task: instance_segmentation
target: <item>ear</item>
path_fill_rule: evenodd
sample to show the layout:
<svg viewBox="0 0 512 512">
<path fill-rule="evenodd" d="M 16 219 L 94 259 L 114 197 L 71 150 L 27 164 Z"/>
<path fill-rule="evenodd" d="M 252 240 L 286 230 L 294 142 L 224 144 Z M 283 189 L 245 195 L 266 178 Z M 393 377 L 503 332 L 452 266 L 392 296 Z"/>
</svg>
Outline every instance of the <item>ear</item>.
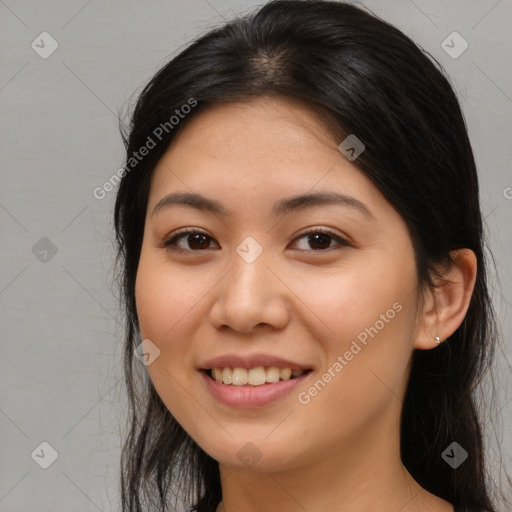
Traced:
<svg viewBox="0 0 512 512">
<path fill-rule="evenodd" d="M 468 310 L 476 279 L 477 267 L 477 261 L 474 252 L 469 249 L 461 249 L 450 252 L 453 261 L 446 270 L 442 271 L 442 277 L 436 284 L 436 288 L 430 289 L 425 299 L 414 344 L 414 349 L 427 350 L 437 347 L 436 337 L 438 336 L 442 342 L 452 335 L 461 324 Z"/>
</svg>

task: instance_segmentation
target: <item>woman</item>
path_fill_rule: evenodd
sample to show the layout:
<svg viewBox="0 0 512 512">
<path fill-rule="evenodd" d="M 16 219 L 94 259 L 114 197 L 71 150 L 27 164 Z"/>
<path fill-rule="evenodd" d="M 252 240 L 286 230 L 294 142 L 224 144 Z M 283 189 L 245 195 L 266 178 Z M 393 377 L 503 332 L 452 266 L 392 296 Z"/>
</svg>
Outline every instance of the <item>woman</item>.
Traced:
<svg viewBox="0 0 512 512">
<path fill-rule="evenodd" d="M 250 16 L 233 21 L 199 38 L 162 68 L 140 94 L 126 139 L 127 163 L 116 201 L 115 219 L 127 320 L 125 371 L 133 415 L 122 458 L 123 511 L 164 510 L 175 491 L 180 501 L 200 512 L 265 511 L 496 511 L 486 484 L 480 419 L 471 393 L 491 359 L 495 340 L 494 321 L 487 288 L 477 173 L 463 117 L 454 92 L 438 67 L 405 34 L 362 9 L 334 1 L 272 1 Z M 145 364 L 149 377 L 138 390 L 134 352 Z"/>
</svg>

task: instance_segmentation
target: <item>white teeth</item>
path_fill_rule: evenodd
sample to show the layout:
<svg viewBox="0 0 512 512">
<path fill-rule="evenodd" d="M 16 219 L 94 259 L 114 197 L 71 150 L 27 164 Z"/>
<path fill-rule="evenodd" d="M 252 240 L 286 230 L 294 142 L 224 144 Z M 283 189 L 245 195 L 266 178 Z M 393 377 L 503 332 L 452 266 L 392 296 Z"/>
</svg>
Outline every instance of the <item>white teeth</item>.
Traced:
<svg viewBox="0 0 512 512">
<path fill-rule="evenodd" d="M 246 370 L 241 368 L 234 368 L 232 374 L 232 383 L 235 385 L 243 385 L 247 384 L 248 380 L 248 374 Z"/>
<path fill-rule="evenodd" d="M 249 370 L 248 375 L 248 380 L 247 378 L 248 383 L 254 386 L 264 385 L 266 381 L 266 373 L 264 367 L 256 367 L 258 368 L 253 368 Z M 247 370 L 242 370 L 245 371 L 247 374 Z"/>
<path fill-rule="evenodd" d="M 283 380 L 288 380 L 290 379 L 292 374 L 292 370 L 290 369 L 281 369 L 280 372 L 280 379 Z"/>
<path fill-rule="evenodd" d="M 266 374 L 266 381 L 269 382 L 275 382 L 279 381 L 280 377 L 280 369 L 276 367 L 271 367 L 267 369 Z"/>
<path fill-rule="evenodd" d="M 222 372 L 222 382 L 225 384 L 231 384 L 232 382 L 232 370 L 229 368 L 224 368 Z"/>
<path fill-rule="evenodd" d="M 213 378 L 218 382 L 229 385 L 241 386 L 246 385 L 259 386 L 268 383 L 278 382 L 280 380 L 289 380 L 293 377 L 299 377 L 307 371 L 295 369 L 272 367 L 265 368 L 261 366 L 254 368 L 248 370 L 244 368 L 214 368 L 211 370 Z"/>
</svg>

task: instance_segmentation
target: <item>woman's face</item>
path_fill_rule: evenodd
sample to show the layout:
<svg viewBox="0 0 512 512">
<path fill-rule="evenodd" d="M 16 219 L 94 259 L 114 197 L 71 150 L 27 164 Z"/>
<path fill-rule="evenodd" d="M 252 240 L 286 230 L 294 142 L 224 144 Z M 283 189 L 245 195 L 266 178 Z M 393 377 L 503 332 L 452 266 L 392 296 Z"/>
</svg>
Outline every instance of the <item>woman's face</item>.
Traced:
<svg viewBox="0 0 512 512">
<path fill-rule="evenodd" d="M 148 370 L 156 390 L 170 412 L 201 448 L 220 462 L 232 466 L 269 470 L 290 469 L 342 453 L 347 461 L 364 449 L 376 456 L 383 445 L 397 444 L 402 396 L 407 382 L 410 358 L 419 326 L 416 314 L 418 291 L 412 243 L 404 221 L 378 190 L 338 149 L 341 140 L 334 140 L 312 111 L 299 104 L 275 99 L 261 98 L 248 102 L 215 106 L 191 119 L 160 160 L 152 180 L 136 286 L 136 300 L 142 338 L 150 355 Z M 173 202 L 169 194 L 192 194 L 203 201 Z M 339 202 L 315 200 L 317 194 L 339 194 Z M 216 382 L 205 372 L 215 366 L 216 377 L 232 384 Z M 291 370 L 309 370 L 298 378 L 287 380 Z M 176 237 L 184 227 L 194 233 Z M 291 200 L 311 194 L 313 199 Z M 373 141 L 365 140 L 367 149 Z"/>
</svg>

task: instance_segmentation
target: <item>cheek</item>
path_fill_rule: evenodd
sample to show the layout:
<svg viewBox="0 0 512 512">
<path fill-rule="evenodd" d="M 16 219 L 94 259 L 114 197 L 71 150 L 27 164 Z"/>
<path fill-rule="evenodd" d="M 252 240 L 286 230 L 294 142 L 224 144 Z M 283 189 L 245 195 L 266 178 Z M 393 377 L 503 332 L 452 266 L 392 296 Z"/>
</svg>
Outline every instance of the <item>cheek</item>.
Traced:
<svg viewBox="0 0 512 512">
<path fill-rule="evenodd" d="M 187 427 L 194 424 L 194 415 L 199 413 L 191 402 L 191 395 L 196 395 L 193 388 L 197 384 L 190 369 L 193 364 L 189 338 L 190 324 L 198 321 L 195 306 L 205 292 L 188 283 L 184 273 L 170 271 L 168 263 L 162 262 L 161 258 L 143 249 L 138 267 L 135 290 L 137 311 L 142 339 L 148 339 L 158 347 L 160 353 L 146 369 L 159 396 L 167 408 L 180 424 Z"/>
<path fill-rule="evenodd" d="M 397 334 L 408 330 L 409 322 L 403 321 L 410 316 L 409 303 L 415 299 L 416 277 L 414 269 L 411 265 L 406 251 L 400 260 L 386 255 L 376 258 L 371 254 L 356 254 L 353 259 L 336 268 L 312 272 L 306 277 L 302 276 L 293 283 L 294 292 L 308 307 L 316 321 L 312 327 L 315 331 L 314 339 L 321 341 L 328 353 L 341 353 L 349 349 L 352 340 L 359 338 L 364 343 L 365 337 L 370 339 L 369 329 L 375 335 L 375 326 L 381 338 L 397 339 L 392 343 L 395 347 L 404 337 Z"/>
<path fill-rule="evenodd" d="M 160 255 L 152 253 L 143 249 L 138 267 L 135 290 L 137 313 L 142 336 L 156 341 L 161 344 L 166 340 L 177 339 L 176 334 L 194 315 L 196 307 L 205 292 L 205 279 L 192 279 L 189 274 L 172 268 Z"/>
<path fill-rule="evenodd" d="M 415 302 L 416 277 L 414 267 L 407 259 L 408 255 L 406 251 L 401 260 L 388 261 L 384 258 L 372 265 L 367 261 L 342 270 L 328 277 L 314 280 L 315 286 L 308 280 L 303 282 L 299 294 L 308 298 L 307 303 L 310 308 L 321 321 L 312 326 L 314 338 L 323 345 L 322 374 L 313 389 L 306 389 L 301 404 L 310 399 L 311 411 L 315 406 L 328 412 L 323 417 L 334 416 L 342 420 L 346 410 L 354 411 L 354 418 L 363 419 L 394 398 L 394 393 L 399 394 L 404 382 L 405 373 L 412 351 L 413 322 Z M 330 404 L 338 404 L 340 408 L 331 409 L 326 406 Z M 317 421 L 322 421 L 322 416 L 316 416 Z"/>
<path fill-rule="evenodd" d="M 159 349 L 159 355 L 147 368 L 156 390 L 171 412 L 184 408 L 183 401 L 179 393 L 180 385 L 187 386 L 191 371 L 186 372 L 185 368 L 189 369 L 192 362 L 189 339 L 186 332 L 188 324 L 194 320 L 194 304 L 197 300 L 196 293 L 185 292 L 189 289 L 183 281 L 183 275 L 178 272 L 171 272 L 168 266 L 153 255 L 142 251 L 136 281 L 135 291 L 137 312 L 142 340 L 149 339 Z"/>
</svg>

